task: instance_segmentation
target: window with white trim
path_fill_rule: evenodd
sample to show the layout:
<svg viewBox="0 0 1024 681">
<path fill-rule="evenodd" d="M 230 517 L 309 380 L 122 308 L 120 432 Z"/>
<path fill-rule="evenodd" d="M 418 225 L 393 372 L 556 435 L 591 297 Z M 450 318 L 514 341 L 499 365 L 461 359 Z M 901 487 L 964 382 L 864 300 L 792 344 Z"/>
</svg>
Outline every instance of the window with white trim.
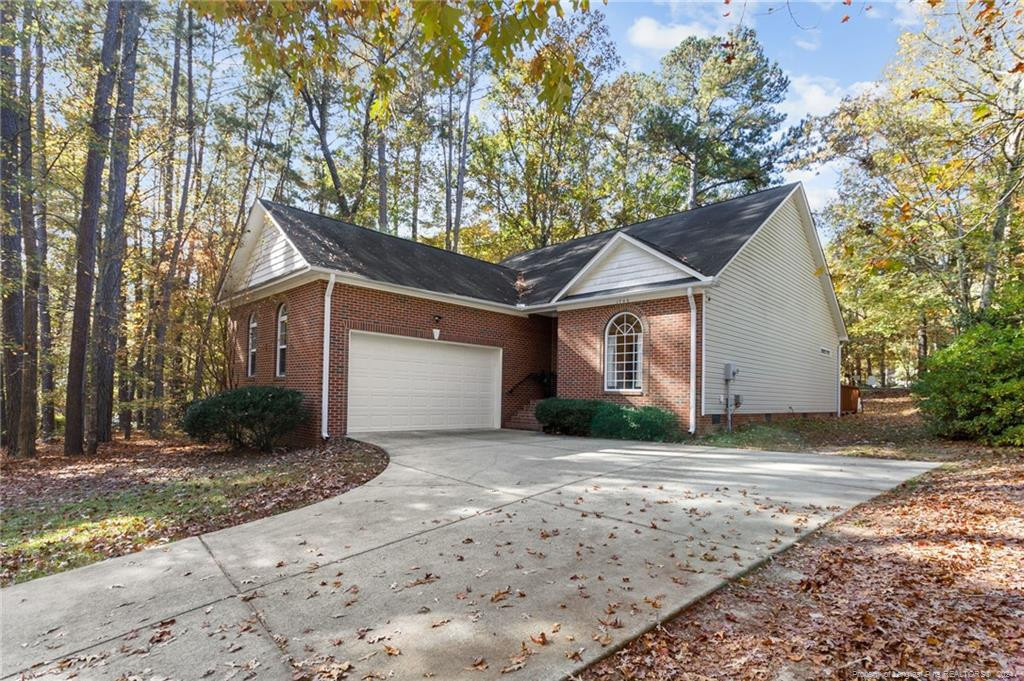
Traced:
<svg viewBox="0 0 1024 681">
<path fill-rule="evenodd" d="M 605 390 L 611 392 L 629 392 L 642 390 L 643 358 L 643 329 L 641 321 L 633 314 L 625 312 L 613 317 L 607 325 L 605 335 Z"/>
<path fill-rule="evenodd" d="M 287 338 L 287 305 L 282 303 L 278 308 L 277 321 L 276 363 L 276 376 L 281 377 L 285 376 L 286 366 Z"/>
<path fill-rule="evenodd" d="M 254 313 L 250 315 L 248 323 L 247 348 L 247 376 L 252 377 L 256 375 L 257 319 Z"/>
</svg>

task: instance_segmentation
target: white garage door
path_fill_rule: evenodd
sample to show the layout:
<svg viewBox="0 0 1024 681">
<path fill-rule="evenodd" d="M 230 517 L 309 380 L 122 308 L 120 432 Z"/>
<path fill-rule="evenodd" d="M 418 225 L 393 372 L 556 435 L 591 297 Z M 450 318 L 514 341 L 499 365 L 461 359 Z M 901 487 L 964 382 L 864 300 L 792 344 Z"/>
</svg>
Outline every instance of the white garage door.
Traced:
<svg viewBox="0 0 1024 681">
<path fill-rule="evenodd" d="M 434 429 L 500 428 L 501 349 L 497 348 L 353 331 L 350 336 L 348 386 L 348 431 L 355 432 Z"/>
</svg>

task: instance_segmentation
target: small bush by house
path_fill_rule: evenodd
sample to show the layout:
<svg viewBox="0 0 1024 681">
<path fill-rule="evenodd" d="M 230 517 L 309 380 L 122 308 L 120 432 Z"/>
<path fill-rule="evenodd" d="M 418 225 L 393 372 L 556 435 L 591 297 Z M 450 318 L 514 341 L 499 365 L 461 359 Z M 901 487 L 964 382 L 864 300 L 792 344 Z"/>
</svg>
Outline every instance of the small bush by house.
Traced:
<svg viewBox="0 0 1024 681">
<path fill-rule="evenodd" d="M 1024 445 L 1024 283 L 1006 285 L 1005 290 L 984 319 L 962 333 L 953 343 L 932 355 L 927 362 L 925 371 L 912 389 L 920 399 L 920 409 L 930 428 L 938 435 L 956 439 L 975 439 L 987 444 L 1000 445 Z"/>
<path fill-rule="evenodd" d="M 276 442 L 291 432 L 303 421 L 305 414 L 302 406 L 303 396 L 299 391 L 270 386 L 256 386 L 229 390 L 204 400 L 195 401 L 186 410 L 183 421 L 183 428 L 189 436 L 203 442 L 222 437 L 238 446 L 266 450 L 271 449 Z"/>
<path fill-rule="evenodd" d="M 676 416 L 667 410 L 652 406 L 635 408 L 606 403 L 595 413 L 591 431 L 592 436 L 606 438 L 664 442 L 678 440 L 680 432 Z"/>
<path fill-rule="evenodd" d="M 666 410 L 651 406 L 635 408 L 597 400 L 586 400 L 551 398 L 539 402 L 535 410 L 535 416 L 548 432 L 579 436 L 589 436 L 616 439 L 630 439 L 648 441 L 671 441 L 680 439 L 680 430 L 675 415 Z"/>
</svg>

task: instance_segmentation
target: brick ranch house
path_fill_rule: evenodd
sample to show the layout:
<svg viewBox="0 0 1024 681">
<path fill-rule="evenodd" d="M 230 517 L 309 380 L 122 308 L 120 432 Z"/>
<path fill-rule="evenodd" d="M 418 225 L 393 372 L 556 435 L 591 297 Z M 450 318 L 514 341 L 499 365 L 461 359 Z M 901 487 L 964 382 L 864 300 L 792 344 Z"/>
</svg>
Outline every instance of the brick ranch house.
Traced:
<svg viewBox="0 0 1024 681">
<path fill-rule="evenodd" d="M 311 417 L 299 435 L 306 443 L 360 431 L 530 427 L 535 402 L 548 394 L 663 407 L 673 412 L 691 434 L 712 429 L 723 420 L 726 362 L 739 368 L 730 390 L 743 396 L 734 422 L 771 419 L 771 415 L 839 414 L 840 352 L 847 335 L 802 185 L 792 184 L 519 254 L 494 264 L 264 200 L 256 201 L 218 300 L 229 308 L 234 334 L 233 372 L 239 385 L 279 385 L 303 391 Z"/>
</svg>

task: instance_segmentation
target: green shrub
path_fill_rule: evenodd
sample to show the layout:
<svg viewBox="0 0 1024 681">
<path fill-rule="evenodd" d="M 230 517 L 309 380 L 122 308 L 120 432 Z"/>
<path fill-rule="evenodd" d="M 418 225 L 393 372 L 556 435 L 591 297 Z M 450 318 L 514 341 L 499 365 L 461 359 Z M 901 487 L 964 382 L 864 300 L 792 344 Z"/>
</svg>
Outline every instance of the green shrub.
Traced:
<svg viewBox="0 0 1024 681">
<path fill-rule="evenodd" d="M 299 391 L 270 386 L 257 386 L 229 390 L 204 400 L 194 402 L 187 408 L 183 420 L 183 428 L 188 435 L 205 442 L 221 436 L 239 447 L 249 447 L 266 451 L 272 448 L 275 442 L 292 431 L 304 420 L 305 414 L 302 406 L 303 396 Z"/>
<path fill-rule="evenodd" d="M 680 434 L 677 419 L 671 412 L 657 407 L 645 407 L 635 408 L 597 400 L 584 400 L 552 398 L 539 402 L 535 410 L 535 415 L 546 431 L 568 435 L 651 441 L 670 441 L 678 439 Z"/>
<path fill-rule="evenodd" d="M 1007 284 L 992 308 L 981 321 L 960 334 L 953 343 L 933 354 L 927 361 L 925 371 L 912 389 L 920 399 L 919 405 L 929 427 L 940 436 L 959 439 L 975 439 L 987 444 L 1000 445 L 1024 445 L 1024 283 Z"/>
<path fill-rule="evenodd" d="M 535 409 L 535 416 L 547 431 L 568 435 L 581 436 L 586 436 L 590 434 L 593 418 L 599 408 L 606 403 L 595 400 L 588 400 L 553 398 L 548 398 L 538 403 Z"/>
<path fill-rule="evenodd" d="M 679 440 L 680 432 L 676 416 L 667 410 L 652 406 L 647 406 L 636 408 L 626 407 L 606 402 L 596 413 L 592 421 L 591 436 L 596 437 L 661 442 Z"/>
</svg>

